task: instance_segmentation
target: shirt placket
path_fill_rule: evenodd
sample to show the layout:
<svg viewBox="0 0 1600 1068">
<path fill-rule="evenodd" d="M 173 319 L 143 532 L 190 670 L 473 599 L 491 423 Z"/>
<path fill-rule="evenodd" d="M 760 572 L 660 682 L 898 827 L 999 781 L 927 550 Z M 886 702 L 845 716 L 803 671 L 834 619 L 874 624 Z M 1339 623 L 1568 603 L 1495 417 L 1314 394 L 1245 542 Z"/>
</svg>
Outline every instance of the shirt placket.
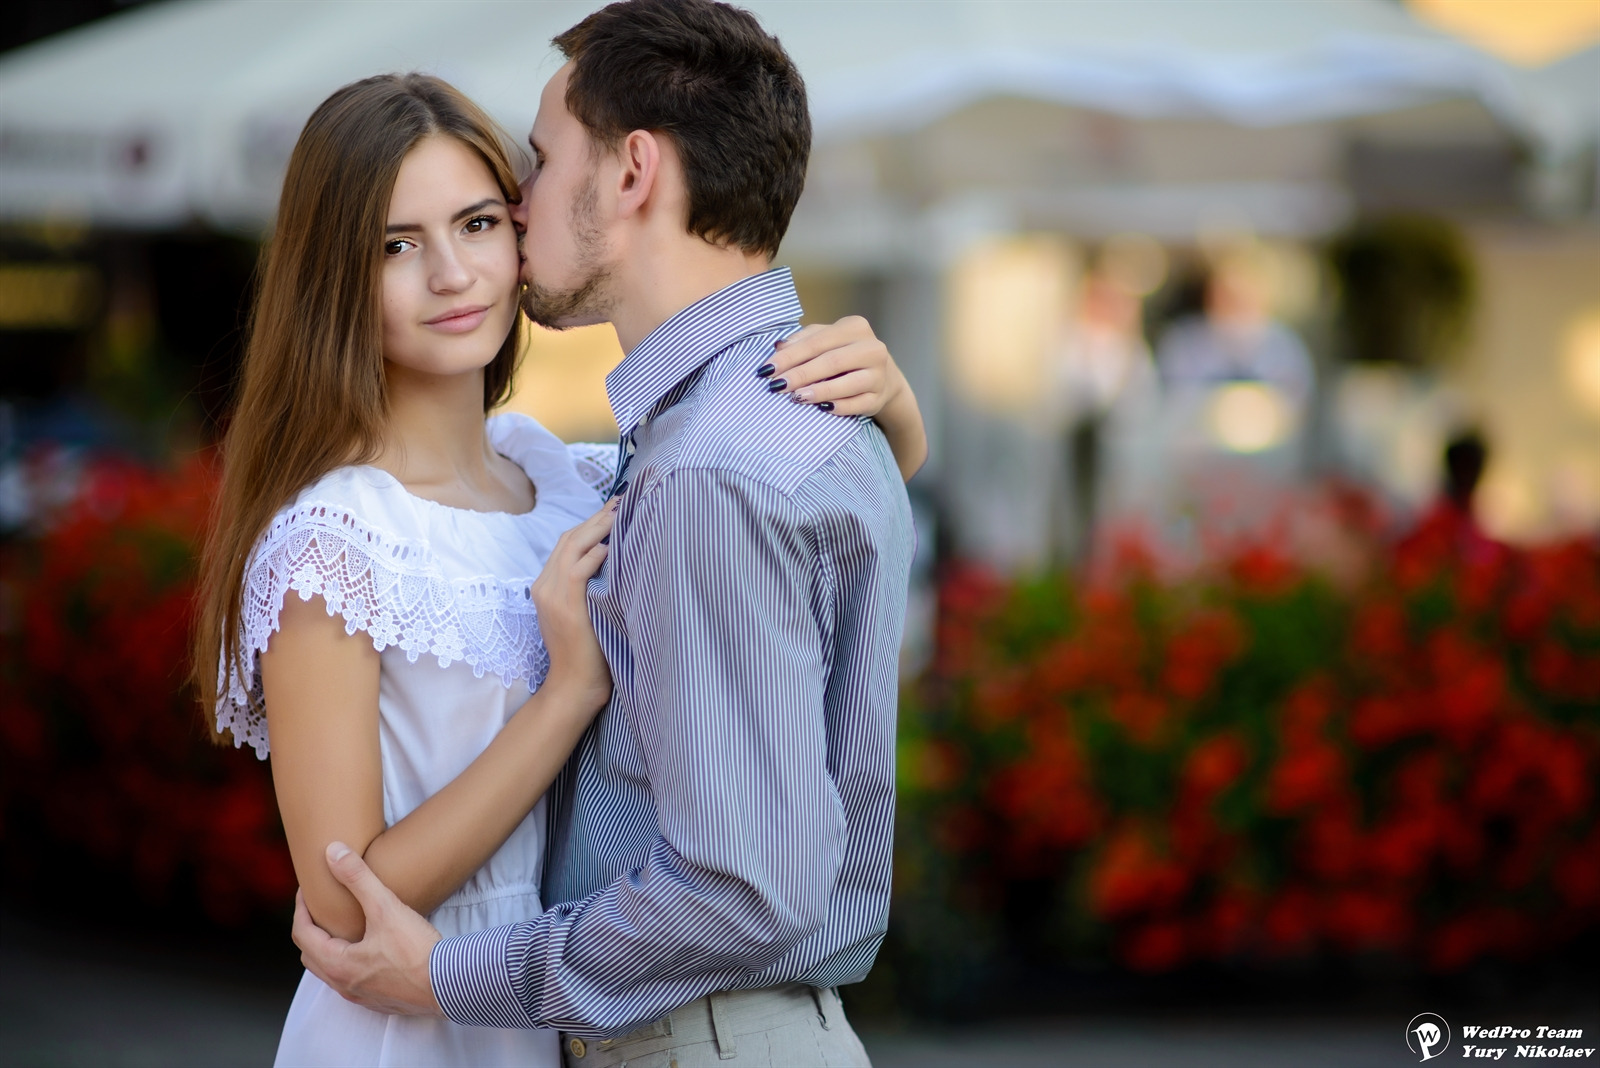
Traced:
<svg viewBox="0 0 1600 1068">
<path fill-rule="evenodd" d="M 623 434 L 619 440 L 617 472 L 610 489 L 606 495 L 607 499 L 614 497 L 626 489 L 628 468 L 636 450 L 635 434 L 646 425 L 647 420 L 643 420 L 631 430 Z"/>
</svg>

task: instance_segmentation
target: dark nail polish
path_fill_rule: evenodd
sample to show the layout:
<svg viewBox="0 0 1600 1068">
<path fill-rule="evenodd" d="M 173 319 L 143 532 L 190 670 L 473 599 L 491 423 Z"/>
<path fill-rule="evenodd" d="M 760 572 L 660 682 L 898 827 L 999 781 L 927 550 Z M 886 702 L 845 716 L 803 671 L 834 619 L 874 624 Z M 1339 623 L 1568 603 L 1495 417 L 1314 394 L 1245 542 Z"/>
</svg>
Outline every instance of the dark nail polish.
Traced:
<svg viewBox="0 0 1600 1068">
<path fill-rule="evenodd" d="M 770 381 L 767 386 L 769 392 L 776 393 L 781 392 L 788 387 L 785 379 L 778 378 Z"/>
<path fill-rule="evenodd" d="M 833 402 L 827 401 L 821 401 L 816 406 L 817 408 L 825 412 L 829 412 L 833 411 L 835 406 Z"/>
<path fill-rule="evenodd" d="M 771 363 L 766 363 L 757 369 L 755 373 L 757 377 L 765 378 L 771 375 L 775 372 L 775 365 Z"/>
<path fill-rule="evenodd" d="M 625 481 L 615 487 L 612 496 L 614 498 L 619 497 L 625 492 L 629 485 L 629 482 Z"/>
</svg>

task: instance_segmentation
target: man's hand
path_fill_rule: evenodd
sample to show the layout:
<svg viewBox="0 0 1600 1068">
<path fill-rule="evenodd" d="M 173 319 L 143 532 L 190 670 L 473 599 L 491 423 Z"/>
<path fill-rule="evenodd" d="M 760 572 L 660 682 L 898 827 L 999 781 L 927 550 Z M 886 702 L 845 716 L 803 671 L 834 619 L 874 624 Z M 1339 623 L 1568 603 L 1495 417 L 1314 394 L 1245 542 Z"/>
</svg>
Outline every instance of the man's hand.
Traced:
<svg viewBox="0 0 1600 1068">
<path fill-rule="evenodd" d="M 314 923 L 301 895 L 297 896 L 292 938 L 301 951 L 305 967 L 348 1000 L 375 1011 L 392 1014 L 444 1016 L 431 985 L 429 964 L 432 948 L 443 936 L 423 917 L 402 903 L 375 875 L 360 856 L 338 841 L 327 846 L 327 863 L 334 876 L 351 891 L 365 913 L 366 925 L 362 940 L 352 943 L 330 936 Z"/>
</svg>

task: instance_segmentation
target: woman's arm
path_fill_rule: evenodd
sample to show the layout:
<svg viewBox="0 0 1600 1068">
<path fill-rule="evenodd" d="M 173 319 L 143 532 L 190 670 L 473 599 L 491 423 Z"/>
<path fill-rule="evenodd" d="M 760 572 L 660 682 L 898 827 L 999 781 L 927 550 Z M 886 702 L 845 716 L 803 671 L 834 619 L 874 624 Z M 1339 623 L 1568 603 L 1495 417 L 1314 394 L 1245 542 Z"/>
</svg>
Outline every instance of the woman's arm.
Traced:
<svg viewBox="0 0 1600 1068">
<path fill-rule="evenodd" d="M 350 844 L 406 905 L 429 914 L 488 860 L 536 804 L 609 694 L 609 677 L 589 623 L 584 588 L 607 551 L 599 541 L 609 529 L 614 511 L 610 506 L 562 537 L 533 590 L 551 660 L 551 671 L 542 687 L 518 710 L 485 751 L 455 779 L 392 827 L 384 827 L 378 721 L 379 656 L 366 635 L 346 635 L 342 619 L 328 616 L 321 598 L 286 597 L 278 631 L 260 661 L 272 747 L 274 782 L 293 861 L 307 906 L 319 925 L 343 939 L 360 939 L 365 923 L 361 907 L 329 871 L 323 852 L 332 840 Z"/>
<path fill-rule="evenodd" d="M 909 480 L 926 462 L 928 447 L 924 424 L 914 393 L 884 344 L 876 337 L 866 319 L 851 315 L 833 324 L 807 326 L 778 345 L 772 361 L 757 372 L 770 380 L 775 392 L 785 393 L 798 403 L 814 404 L 838 416 L 872 416 L 885 435 L 904 479 Z"/>
</svg>

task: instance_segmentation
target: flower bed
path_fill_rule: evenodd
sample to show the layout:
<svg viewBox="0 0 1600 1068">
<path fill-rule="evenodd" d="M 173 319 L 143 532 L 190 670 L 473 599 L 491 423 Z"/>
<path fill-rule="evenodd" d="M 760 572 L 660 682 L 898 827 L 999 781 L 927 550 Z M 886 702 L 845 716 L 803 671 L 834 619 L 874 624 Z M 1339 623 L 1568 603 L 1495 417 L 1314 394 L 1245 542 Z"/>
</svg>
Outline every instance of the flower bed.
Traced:
<svg viewBox="0 0 1600 1068">
<path fill-rule="evenodd" d="M 1396 545 L 1349 526 L 1344 542 L 1362 558 L 1338 578 L 1296 563 L 1269 542 L 1218 547 L 1206 566 L 1166 578 L 1135 545 L 1086 587 L 1059 576 L 1008 583 L 973 567 L 952 567 L 942 581 L 934 666 L 906 695 L 902 712 L 902 808 L 895 944 L 918 975 L 980 972 L 999 961 L 1111 963 L 1150 973 L 1208 961 L 1243 965 L 1387 953 L 1435 970 L 1453 970 L 1484 956 L 1535 956 L 1594 926 L 1600 914 L 1600 830 L 1595 789 L 1600 768 L 1600 551 L 1590 542 L 1517 552 L 1490 543 L 1442 512 Z"/>
<path fill-rule="evenodd" d="M 112 882 L 102 892 L 112 900 L 136 894 L 157 906 L 196 896 L 212 920 L 231 924 L 283 912 L 295 888 L 266 765 L 210 744 L 185 678 L 196 552 L 216 480 L 211 466 L 198 460 L 174 472 L 157 472 L 115 459 L 89 463 L 74 498 L 32 535 L 1 546 L 8 625 L 0 668 L 0 815 L 6 868 L 13 892 L 38 899 L 63 889 L 60 884 L 87 871 Z"/>
</svg>

